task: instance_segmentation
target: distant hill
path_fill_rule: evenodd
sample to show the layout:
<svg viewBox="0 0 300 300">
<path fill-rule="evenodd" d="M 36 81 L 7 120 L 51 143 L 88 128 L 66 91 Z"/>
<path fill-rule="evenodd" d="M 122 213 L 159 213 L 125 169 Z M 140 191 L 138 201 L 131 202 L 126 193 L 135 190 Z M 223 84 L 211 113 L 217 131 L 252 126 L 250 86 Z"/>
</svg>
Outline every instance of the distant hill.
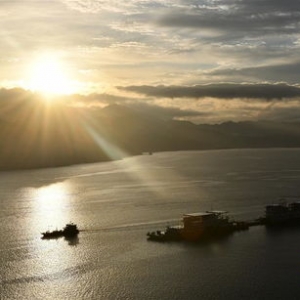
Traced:
<svg viewBox="0 0 300 300">
<path fill-rule="evenodd" d="M 214 125 L 197 125 L 187 121 L 165 120 L 146 113 L 140 110 L 117 105 L 113 105 L 100 109 L 79 109 L 57 105 L 49 106 L 45 104 L 35 105 L 29 103 L 21 106 L 14 110 L 2 115 L 0 121 L 0 136 L 1 140 L 0 159 L 0 170 L 48 167 L 53 167 L 73 164 L 112 160 L 131 155 L 135 155 L 146 152 L 238 148 L 291 147 L 300 147 L 300 123 L 254 122 L 230 122 Z"/>
</svg>

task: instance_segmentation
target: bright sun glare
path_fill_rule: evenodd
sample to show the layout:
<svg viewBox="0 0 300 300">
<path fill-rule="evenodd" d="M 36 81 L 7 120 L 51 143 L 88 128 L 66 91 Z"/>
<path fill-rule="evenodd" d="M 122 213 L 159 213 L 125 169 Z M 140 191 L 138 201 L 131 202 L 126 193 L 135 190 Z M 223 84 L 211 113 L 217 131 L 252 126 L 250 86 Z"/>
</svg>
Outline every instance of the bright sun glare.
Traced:
<svg viewBox="0 0 300 300">
<path fill-rule="evenodd" d="M 30 67 L 28 83 L 28 89 L 46 94 L 70 94 L 74 92 L 71 79 L 67 77 L 66 68 L 64 65 L 59 59 L 52 55 L 45 55 L 33 61 Z"/>
</svg>

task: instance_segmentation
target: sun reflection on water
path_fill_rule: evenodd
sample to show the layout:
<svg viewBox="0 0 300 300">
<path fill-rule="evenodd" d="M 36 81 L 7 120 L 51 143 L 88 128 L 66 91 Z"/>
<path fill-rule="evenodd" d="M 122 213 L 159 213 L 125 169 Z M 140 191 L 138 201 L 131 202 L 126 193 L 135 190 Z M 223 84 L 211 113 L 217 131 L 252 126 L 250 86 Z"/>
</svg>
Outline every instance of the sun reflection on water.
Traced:
<svg viewBox="0 0 300 300">
<path fill-rule="evenodd" d="M 32 247 L 31 254 L 34 260 L 27 260 L 26 275 L 28 277 L 28 273 L 33 275 L 30 277 L 39 278 L 53 279 L 58 282 L 67 280 L 69 275 L 68 269 L 77 262 L 73 255 L 70 254 L 70 246 L 77 246 L 79 242 L 78 237 L 72 240 L 68 240 L 64 238 L 45 240 L 41 239 L 41 233 L 49 230 L 62 229 L 68 223 L 72 221 L 71 217 L 74 212 L 72 208 L 72 203 L 73 187 L 70 182 L 64 181 L 32 189 L 32 200 L 34 207 L 34 217 L 30 220 L 32 230 L 36 236 L 31 242 Z"/>
<path fill-rule="evenodd" d="M 35 190 L 35 196 L 34 194 L 35 202 L 35 209 L 39 218 L 39 222 L 41 227 L 48 230 L 49 229 L 51 230 L 65 225 L 69 221 L 69 214 L 70 194 L 69 187 L 67 183 L 56 183 L 48 186 L 44 186 L 39 188 Z"/>
</svg>

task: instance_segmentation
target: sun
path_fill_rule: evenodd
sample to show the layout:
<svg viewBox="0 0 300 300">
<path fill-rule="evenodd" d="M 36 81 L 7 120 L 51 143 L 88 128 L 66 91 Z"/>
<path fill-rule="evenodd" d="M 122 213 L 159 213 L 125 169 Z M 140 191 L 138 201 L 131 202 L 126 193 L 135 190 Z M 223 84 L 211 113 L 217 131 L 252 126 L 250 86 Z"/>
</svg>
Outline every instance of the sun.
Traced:
<svg viewBox="0 0 300 300">
<path fill-rule="evenodd" d="M 28 82 L 27 87 L 31 90 L 49 95 L 70 94 L 74 92 L 74 84 L 70 78 L 68 77 L 65 65 L 58 58 L 53 55 L 43 55 L 31 63 L 29 69 L 29 74 L 27 82 Z"/>
</svg>

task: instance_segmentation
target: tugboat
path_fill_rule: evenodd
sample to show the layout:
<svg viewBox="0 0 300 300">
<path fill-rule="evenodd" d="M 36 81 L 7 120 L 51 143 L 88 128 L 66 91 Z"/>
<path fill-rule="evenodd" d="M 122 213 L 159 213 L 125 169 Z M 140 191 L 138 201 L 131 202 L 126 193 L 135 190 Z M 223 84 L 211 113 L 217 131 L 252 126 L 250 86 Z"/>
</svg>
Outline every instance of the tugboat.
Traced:
<svg viewBox="0 0 300 300">
<path fill-rule="evenodd" d="M 226 211 L 209 211 L 197 213 L 185 214 L 184 213 L 182 221 L 183 225 L 175 226 L 168 226 L 165 231 L 161 231 L 149 232 L 147 234 L 148 240 L 161 242 L 170 241 L 188 241 L 197 242 L 206 241 L 212 239 L 217 238 L 228 235 L 235 231 L 246 230 L 249 228 L 249 224 L 247 222 L 243 222 L 231 221 L 226 214 Z"/>
<path fill-rule="evenodd" d="M 79 232 L 79 231 L 76 224 L 72 223 L 68 223 L 70 224 L 66 224 L 66 226 L 61 230 L 47 231 L 42 233 L 42 239 L 54 239 L 62 237 L 69 238 L 73 238 L 77 236 Z"/>
</svg>

